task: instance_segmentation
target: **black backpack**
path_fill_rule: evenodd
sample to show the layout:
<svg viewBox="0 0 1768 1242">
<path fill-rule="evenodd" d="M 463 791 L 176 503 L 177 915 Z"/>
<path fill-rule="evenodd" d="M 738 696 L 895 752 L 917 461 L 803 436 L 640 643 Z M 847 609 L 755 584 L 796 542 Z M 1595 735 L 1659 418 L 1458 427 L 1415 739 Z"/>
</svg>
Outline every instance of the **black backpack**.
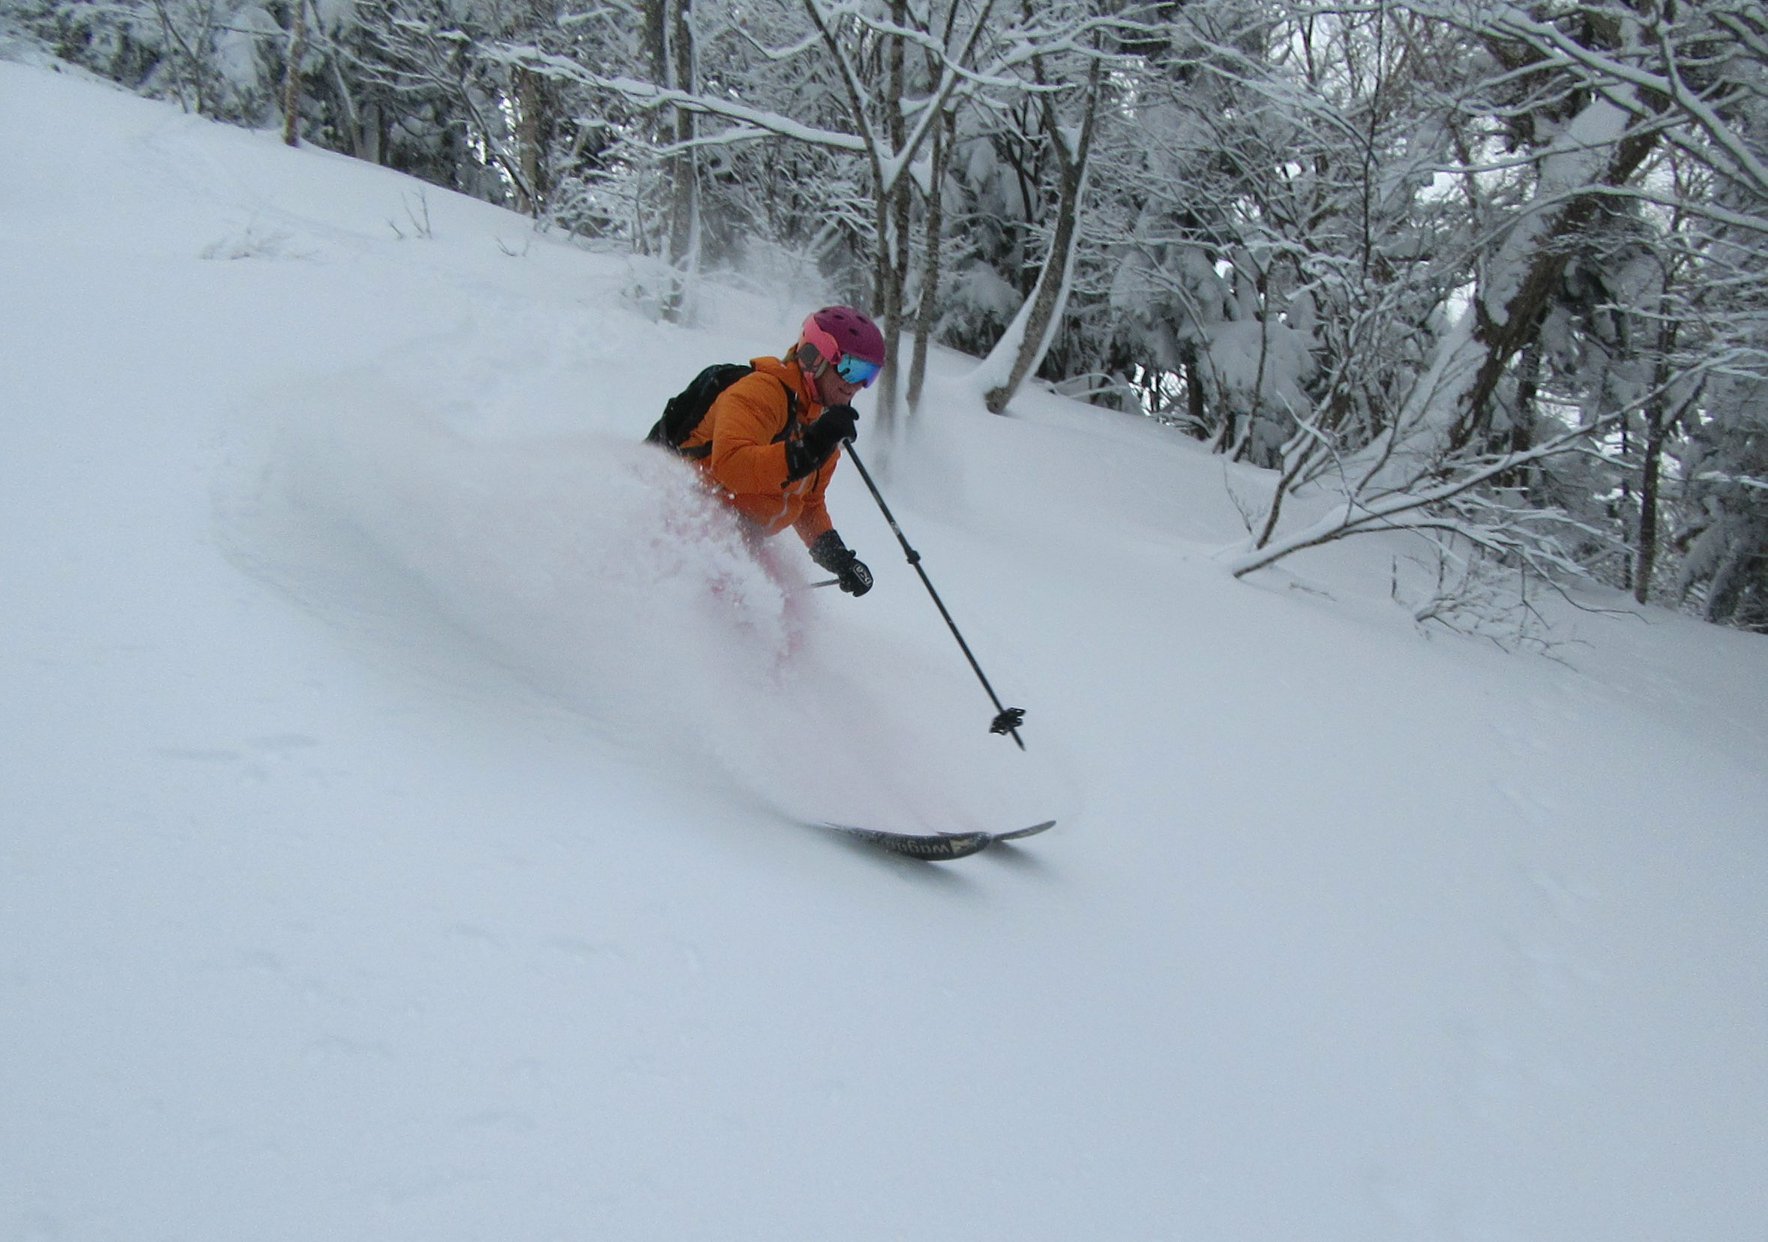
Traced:
<svg viewBox="0 0 1768 1242">
<path fill-rule="evenodd" d="M 716 363 L 705 368 L 679 393 L 667 402 L 662 417 L 651 427 L 645 442 L 661 445 L 685 457 L 696 459 L 708 456 L 711 451 L 710 443 L 685 451 L 681 446 L 699 425 L 717 397 L 738 380 L 752 373 L 754 369 L 751 365 L 739 363 Z M 788 427 L 796 418 L 796 396 L 788 389 Z"/>
</svg>

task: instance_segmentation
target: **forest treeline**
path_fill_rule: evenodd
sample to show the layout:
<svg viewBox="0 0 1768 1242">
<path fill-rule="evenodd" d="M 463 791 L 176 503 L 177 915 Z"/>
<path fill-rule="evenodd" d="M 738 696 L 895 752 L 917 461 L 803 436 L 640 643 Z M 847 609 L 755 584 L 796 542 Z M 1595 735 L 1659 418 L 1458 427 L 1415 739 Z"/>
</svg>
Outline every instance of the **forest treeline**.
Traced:
<svg viewBox="0 0 1768 1242">
<path fill-rule="evenodd" d="M 997 412 L 1030 377 L 1105 407 L 1141 412 L 1273 474 L 1271 493 L 1246 506 L 1248 541 L 1236 573 L 1362 529 L 1408 527 L 1431 539 L 1463 589 L 1482 575 L 1581 573 L 1720 622 L 1768 633 L 1768 21 L 1760 0 L 1596 0 L 1592 2 L 1204 0 L 212 0 L 0 0 L 0 18 L 66 60 L 192 111 L 373 161 L 531 215 L 537 227 L 653 257 L 660 314 L 690 314 L 696 275 L 722 267 L 815 271 L 911 344 L 880 386 L 880 414 L 902 425 L 918 416 L 927 346 L 938 342 L 979 358 L 978 390 Z M 1334 517 L 1292 529 L 1284 500 L 1319 487 L 1343 493 Z"/>
</svg>

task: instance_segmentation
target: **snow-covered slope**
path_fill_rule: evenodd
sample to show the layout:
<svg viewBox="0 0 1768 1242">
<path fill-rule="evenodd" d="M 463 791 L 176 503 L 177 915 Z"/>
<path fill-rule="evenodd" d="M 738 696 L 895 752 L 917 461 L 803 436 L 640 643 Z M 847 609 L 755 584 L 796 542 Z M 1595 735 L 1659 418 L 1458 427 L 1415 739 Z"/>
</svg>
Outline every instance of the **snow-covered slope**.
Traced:
<svg viewBox="0 0 1768 1242">
<path fill-rule="evenodd" d="M 779 351 L 820 289 L 709 289 L 699 326 L 678 330 L 645 315 L 645 267 L 534 235 L 520 218 L 343 159 L 206 123 L 49 69 L 0 63 L 0 592 L 0 1237 L 28 1239 L 1198 1239 L 1219 1242 L 1443 1238 L 1759 1242 L 1768 1213 L 1768 773 L 1763 772 L 1768 645 L 1655 610 L 1558 615 L 1554 659 L 1416 629 L 1387 596 L 1399 544 L 1346 544 L 1238 584 L 1220 566 L 1241 535 L 1235 500 L 1265 485 L 1160 429 L 1033 393 L 993 420 L 965 396 L 963 360 L 944 357 L 912 443 L 859 446 L 997 689 L 1028 712 L 1025 755 L 985 731 L 993 711 L 853 470 L 838 474 L 831 505 L 880 582 L 865 600 L 810 590 L 793 549 L 759 566 L 667 460 L 635 443 L 665 397 L 706 361 Z M 837 816 L 915 827 L 1013 826 L 1051 813 L 1059 831 L 948 867 L 884 858 L 795 822 Z"/>
</svg>

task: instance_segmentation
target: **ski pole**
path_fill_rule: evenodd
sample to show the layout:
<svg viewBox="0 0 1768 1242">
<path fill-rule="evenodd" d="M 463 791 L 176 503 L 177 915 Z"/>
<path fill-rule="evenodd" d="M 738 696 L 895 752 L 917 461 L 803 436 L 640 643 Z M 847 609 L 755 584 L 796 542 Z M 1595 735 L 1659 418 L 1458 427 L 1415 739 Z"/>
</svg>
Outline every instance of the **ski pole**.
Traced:
<svg viewBox="0 0 1768 1242">
<path fill-rule="evenodd" d="M 1010 735 L 1023 752 L 1025 745 L 1017 730 L 1024 717 L 1024 709 L 1004 707 L 921 564 L 920 554 L 911 546 L 868 471 L 854 449 L 852 439 L 845 442 L 846 450 L 904 551 L 909 564 L 916 570 L 929 594 L 997 711 L 990 729 L 993 733 Z"/>
</svg>

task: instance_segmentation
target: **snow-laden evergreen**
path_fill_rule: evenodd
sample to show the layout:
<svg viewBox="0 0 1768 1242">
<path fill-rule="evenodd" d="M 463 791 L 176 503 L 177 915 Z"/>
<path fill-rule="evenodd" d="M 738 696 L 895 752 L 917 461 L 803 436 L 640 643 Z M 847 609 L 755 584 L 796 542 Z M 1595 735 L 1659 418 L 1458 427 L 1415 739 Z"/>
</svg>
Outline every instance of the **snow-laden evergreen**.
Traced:
<svg viewBox="0 0 1768 1242">
<path fill-rule="evenodd" d="M 1533 601 L 1553 624 L 1520 651 L 1413 622 L 1434 586 L 1399 535 L 1336 544 L 1237 582 L 1228 571 L 1273 480 L 1154 424 L 1026 390 L 1002 419 L 981 412 L 970 359 L 935 355 L 926 414 L 879 479 L 1002 697 L 1028 710 L 1025 755 L 987 732 L 989 705 L 853 470 L 838 473 L 831 506 L 879 581 L 866 599 L 789 589 L 806 574 L 793 547 L 758 565 L 672 462 L 637 442 L 665 398 L 706 361 L 779 351 L 820 288 L 707 288 L 695 328 L 645 316 L 646 270 L 536 236 L 521 218 L 348 160 L 208 123 L 51 69 L 0 63 L 0 282 L 7 314 L 0 384 L 0 686 L 0 1237 L 27 1239 L 1202 1239 L 1229 1242 L 1451 1238 L 1748 1242 L 1768 1219 L 1768 730 L 1768 646 L 1602 592 Z M 1054 813 L 1056 832 L 946 867 L 887 858 L 795 822 L 832 816 L 908 828 L 1016 826 Z"/>
</svg>

